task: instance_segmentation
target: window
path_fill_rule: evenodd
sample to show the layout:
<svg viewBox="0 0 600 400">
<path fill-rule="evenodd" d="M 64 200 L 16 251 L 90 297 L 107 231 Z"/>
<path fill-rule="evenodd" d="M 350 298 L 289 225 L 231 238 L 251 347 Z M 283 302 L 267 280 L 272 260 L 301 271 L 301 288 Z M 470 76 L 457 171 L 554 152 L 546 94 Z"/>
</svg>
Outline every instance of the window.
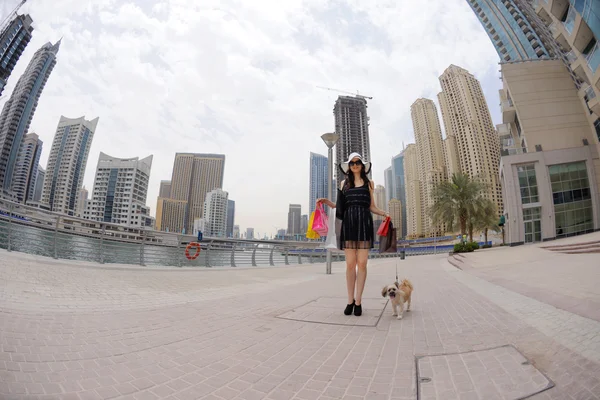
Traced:
<svg viewBox="0 0 600 400">
<path fill-rule="evenodd" d="M 537 181 L 535 173 L 535 164 L 529 164 L 517 167 L 518 176 L 521 195 L 522 204 L 526 204 L 539 202 L 539 198 L 538 191 Z"/>
<path fill-rule="evenodd" d="M 587 173 L 587 169 L 585 161 L 570 163 L 550 166 L 549 171 L 552 188 L 555 217 L 556 233 L 557 237 L 562 237 L 569 236 L 591 232 L 593 229 L 593 212 L 590 187 Z"/>
</svg>

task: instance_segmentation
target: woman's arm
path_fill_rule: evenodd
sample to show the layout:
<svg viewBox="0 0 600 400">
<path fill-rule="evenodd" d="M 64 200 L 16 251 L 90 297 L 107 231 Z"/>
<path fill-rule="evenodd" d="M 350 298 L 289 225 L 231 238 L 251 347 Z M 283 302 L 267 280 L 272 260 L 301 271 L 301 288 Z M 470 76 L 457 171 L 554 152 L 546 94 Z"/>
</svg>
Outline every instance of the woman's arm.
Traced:
<svg viewBox="0 0 600 400">
<path fill-rule="evenodd" d="M 369 188 L 371 196 L 371 202 L 370 211 L 375 214 L 381 216 L 388 217 L 389 215 L 388 213 L 378 208 L 375 203 L 374 192 L 374 185 L 373 181 L 369 181 Z"/>
<path fill-rule="evenodd" d="M 318 199 L 317 200 L 317 204 L 322 203 L 326 204 L 328 206 L 333 209 L 337 208 L 336 207 L 336 204 L 325 198 L 320 198 Z M 345 180 L 342 180 L 341 184 L 340 185 L 340 190 L 344 190 L 343 189 L 345 183 Z"/>
<path fill-rule="evenodd" d="M 331 208 L 336 208 L 336 204 L 329 200 L 325 198 L 321 198 L 317 199 L 317 204 L 322 203 L 323 203 Z"/>
</svg>

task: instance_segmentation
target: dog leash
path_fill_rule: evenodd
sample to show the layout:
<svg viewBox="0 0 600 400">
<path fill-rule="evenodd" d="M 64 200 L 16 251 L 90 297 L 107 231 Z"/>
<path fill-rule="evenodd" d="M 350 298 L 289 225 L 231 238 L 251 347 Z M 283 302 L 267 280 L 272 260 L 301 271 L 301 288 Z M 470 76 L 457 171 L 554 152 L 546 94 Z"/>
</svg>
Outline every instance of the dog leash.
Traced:
<svg viewBox="0 0 600 400">
<path fill-rule="evenodd" d="M 398 276 L 397 267 L 398 265 L 396 260 L 396 283 L 399 283 Z"/>
</svg>

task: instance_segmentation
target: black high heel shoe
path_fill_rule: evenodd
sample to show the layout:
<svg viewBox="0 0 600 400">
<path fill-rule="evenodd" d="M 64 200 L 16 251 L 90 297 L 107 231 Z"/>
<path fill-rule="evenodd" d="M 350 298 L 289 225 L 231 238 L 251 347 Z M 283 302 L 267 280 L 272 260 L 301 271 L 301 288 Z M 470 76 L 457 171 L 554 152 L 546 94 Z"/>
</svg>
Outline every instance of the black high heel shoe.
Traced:
<svg viewBox="0 0 600 400">
<path fill-rule="evenodd" d="M 347 315 L 351 315 L 355 306 L 355 300 L 352 300 L 354 301 L 350 304 L 347 304 L 346 309 L 345 307 L 344 314 Z"/>
</svg>

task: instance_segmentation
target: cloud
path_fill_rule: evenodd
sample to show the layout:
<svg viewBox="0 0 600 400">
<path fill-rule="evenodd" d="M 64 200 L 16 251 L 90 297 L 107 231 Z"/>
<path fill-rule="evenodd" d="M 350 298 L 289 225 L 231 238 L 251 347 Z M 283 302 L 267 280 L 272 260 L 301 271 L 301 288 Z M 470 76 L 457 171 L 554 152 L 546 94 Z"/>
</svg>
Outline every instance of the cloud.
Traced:
<svg viewBox="0 0 600 400">
<path fill-rule="evenodd" d="M 430 0 L 424 8 L 422 2 L 389 0 L 289 0 L 283 1 L 207 0 L 117 1 L 39 0 L 26 4 L 21 11 L 31 13 L 35 27 L 33 38 L 9 82 L 8 94 L 35 50 L 48 41 L 54 42 L 64 35 L 57 64 L 40 101 L 31 127 L 46 143 L 41 162 L 45 166 L 59 116 L 100 118 L 85 174 L 85 186 L 92 187 L 99 151 L 118 157 L 154 155 L 148 201 L 154 212 L 160 179 L 170 179 L 175 151 L 226 153 L 225 188 L 236 202 L 236 224 L 262 234 L 287 226 L 288 203 L 301 203 L 305 214 L 308 209 L 309 152 L 327 153 L 319 135 L 333 129 L 333 105 L 338 94 L 315 87 L 326 86 L 373 96 L 369 103 L 371 146 L 376 183 L 383 183 L 383 171 L 405 143 L 413 142 L 410 106 L 415 99 L 426 96 L 437 101 L 438 77 L 451 63 L 467 68 L 481 80 L 495 121 L 499 122 L 497 56 L 490 42 L 465 0 Z"/>
</svg>

